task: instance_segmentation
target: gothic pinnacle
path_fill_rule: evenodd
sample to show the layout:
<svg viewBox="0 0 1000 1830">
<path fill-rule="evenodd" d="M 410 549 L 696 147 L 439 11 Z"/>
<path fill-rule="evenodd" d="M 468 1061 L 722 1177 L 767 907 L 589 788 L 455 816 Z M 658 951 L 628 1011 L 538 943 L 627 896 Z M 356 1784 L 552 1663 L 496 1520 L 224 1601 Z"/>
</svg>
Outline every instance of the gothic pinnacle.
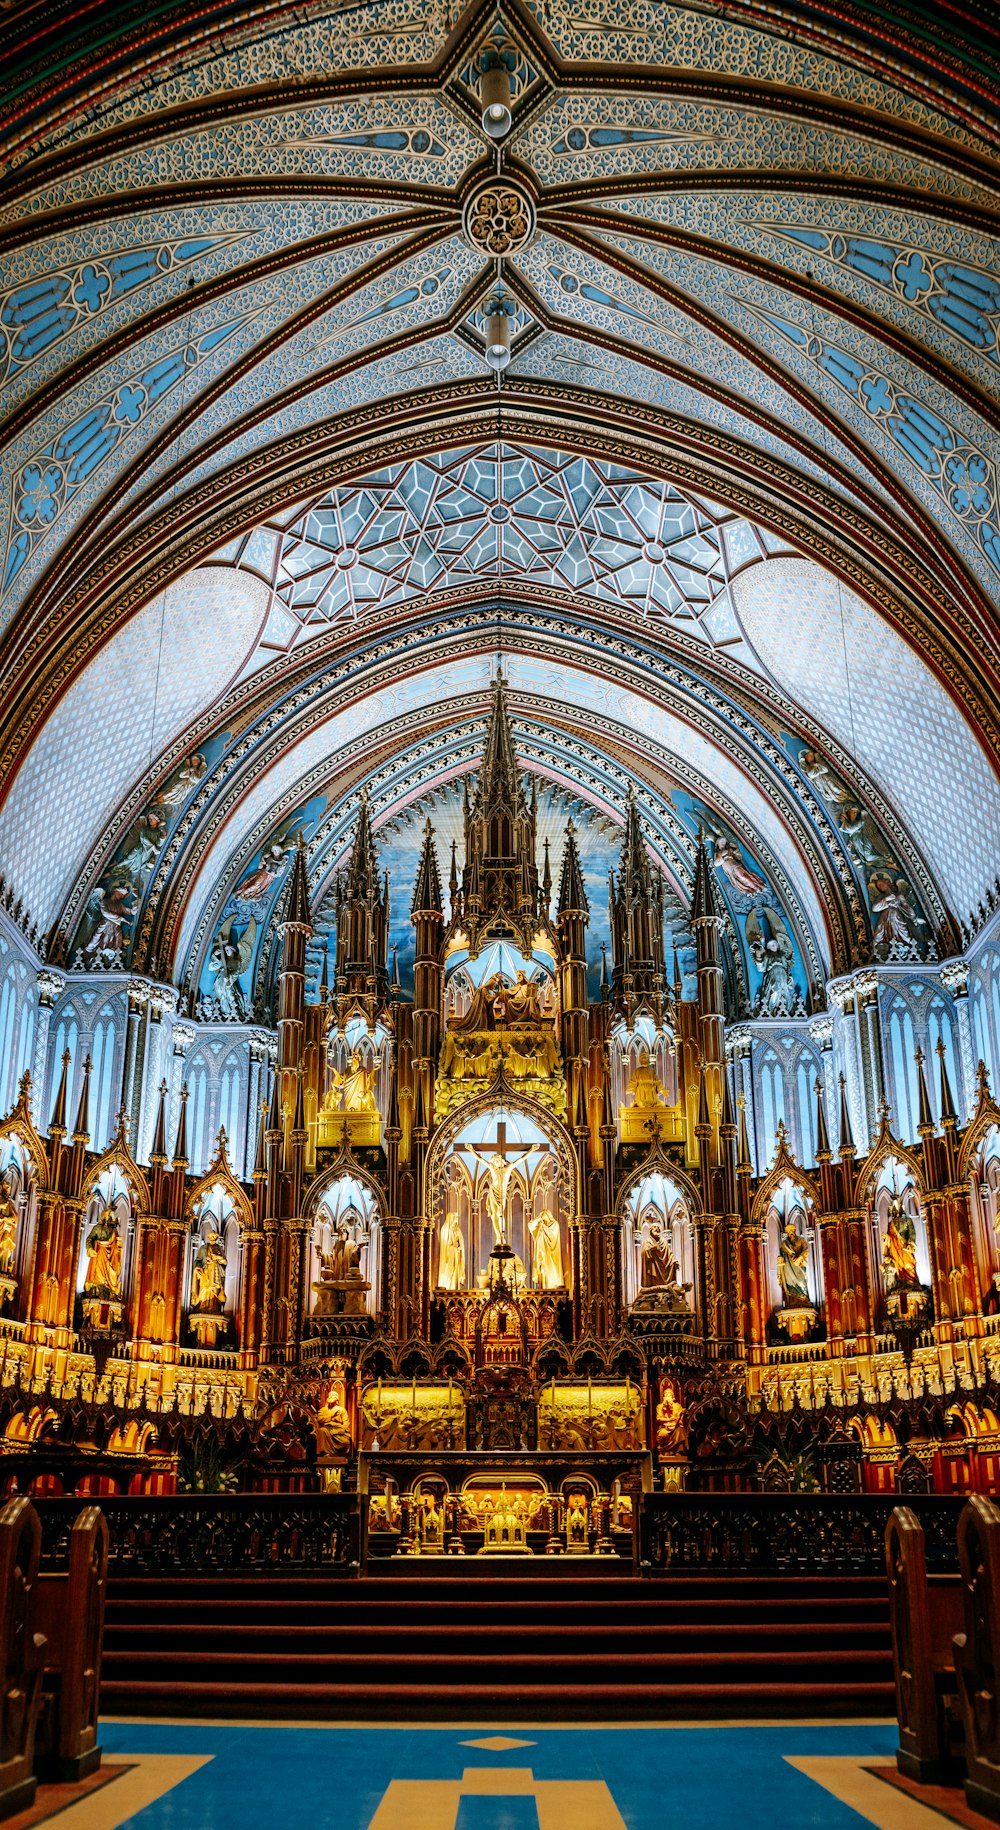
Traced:
<svg viewBox="0 0 1000 1830">
<path fill-rule="evenodd" d="M 429 818 L 425 822 L 423 844 L 417 869 L 410 915 L 427 914 L 443 914 L 443 895 L 438 864 L 433 826 Z"/>
<path fill-rule="evenodd" d="M 189 1096 L 188 1085 L 186 1081 L 181 1088 L 177 1133 L 173 1152 L 172 1165 L 174 1169 L 187 1167 L 189 1163 L 187 1137 L 187 1104 Z"/>
<path fill-rule="evenodd" d="M 935 1127 L 924 1070 L 924 1052 L 918 1047 L 914 1055 L 918 1078 L 918 1133 L 921 1135 L 934 1133 Z"/>
<path fill-rule="evenodd" d="M 947 1068 L 946 1051 L 943 1039 L 939 1037 L 936 1047 L 939 1063 L 940 1111 L 942 1124 L 946 1126 L 954 1126 L 957 1122 L 957 1114 L 954 1104 Z"/>
<path fill-rule="evenodd" d="M 61 1073 L 49 1128 L 49 1136 L 62 1137 L 66 1134 L 68 1074 L 72 1057 L 70 1050 L 65 1049 L 62 1058 Z"/>
<path fill-rule="evenodd" d="M 703 920 L 719 919 L 718 899 L 703 833 L 699 827 L 691 907 L 691 919 L 693 923 Z"/>
<path fill-rule="evenodd" d="M 577 847 L 574 822 L 570 819 L 567 825 L 565 843 L 562 862 L 557 907 L 557 918 L 561 919 L 570 912 L 588 915 L 589 909 Z"/>
<path fill-rule="evenodd" d="M 168 1085 L 165 1079 L 160 1082 L 157 1114 L 150 1157 L 151 1164 L 164 1166 L 167 1161 L 166 1134 L 166 1111 L 168 1092 Z"/>
<path fill-rule="evenodd" d="M 292 925 L 312 929 L 303 837 L 299 832 L 290 877 L 284 925 Z"/>
<path fill-rule="evenodd" d="M 817 1159 L 829 1161 L 831 1153 L 823 1100 L 822 1083 L 818 1076 L 815 1083 L 816 1113 L 816 1147 Z"/>
<path fill-rule="evenodd" d="M 839 1157 L 855 1156 L 855 1145 L 852 1134 L 847 1100 L 845 1075 L 841 1072 L 839 1079 L 840 1098 L 839 1117 Z"/>
<path fill-rule="evenodd" d="M 81 1088 L 73 1134 L 74 1141 L 85 1143 L 89 1140 L 89 1120 L 90 1082 L 92 1071 L 92 1061 L 89 1053 L 84 1062 Z"/>
</svg>

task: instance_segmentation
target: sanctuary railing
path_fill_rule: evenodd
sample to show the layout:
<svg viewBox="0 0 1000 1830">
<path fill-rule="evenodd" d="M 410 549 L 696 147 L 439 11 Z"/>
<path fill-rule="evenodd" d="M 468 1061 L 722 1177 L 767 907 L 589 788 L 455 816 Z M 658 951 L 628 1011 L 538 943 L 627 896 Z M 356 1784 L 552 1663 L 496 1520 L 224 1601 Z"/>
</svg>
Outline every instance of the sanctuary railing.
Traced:
<svg viewBox="0 0 1000 1830">
<path fill-rule="evenodd" d="M 359 1540 L 357 1495 L 299 1493 L 136 1496 L 99 1496 L 109 1531 L 109 1567 L 113 1575 L 241 1573 L 295 1574 L 336 1570 L 345 1575 L 357 1561 Z M 38 1499 L 35 1503 L 42 1520 L 43 1568 L 65 1564 L 68 1535 L 82 1503 L 77 1497 Z"/>
<path fill-rule="evenodd" d="M 885 1529 L 899 1498 L 895 1495 L 653 1493 L 644 1495 L 641 1513 L 641 1568 L 648 1573 L 793 1574 L 885 1576 Z M 965 1496 L 925 1496 L 910 1502 L 925 1532 L 926 1566 L 933 1571 L 952 1571 L 958 1568 L 957 1527 Z"/>
</svg>

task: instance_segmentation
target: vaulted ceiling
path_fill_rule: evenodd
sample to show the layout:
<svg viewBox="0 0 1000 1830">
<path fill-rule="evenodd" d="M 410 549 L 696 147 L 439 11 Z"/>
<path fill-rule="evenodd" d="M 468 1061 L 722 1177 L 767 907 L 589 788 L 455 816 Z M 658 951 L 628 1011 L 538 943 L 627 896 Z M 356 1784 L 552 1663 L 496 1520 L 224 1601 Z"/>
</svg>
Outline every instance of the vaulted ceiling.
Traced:
<svg viewBox="0 0 1000 1830">
<path fill-rule="evenodd" d="M 954 951 L 993 899 L 1000 839 L 997 613 L 1000 602 L 1000 266 L 997 245 L 1000 38 L 991 7 L 730 3 L 723 9 L 646 0 L 504 0 L 504 6 L 397 0 L 361 5 L 96 7 L 71 19 L 42 0 L 5 12 L 0 296 L 2 643 L 0 870 L 56 957 L 80 957 L 96 911 L 117 893 L 133 965 L 194 982 L 234 885 L 297 825 L 305 832 L 316 899 L 343 853 L 362 782 L 385 829 L 472 764 L 497 659 L 508 673 L 521 759 L 611 832 L 632 780 L 679 908 L 687 899 L 697 825 L 716 833 L 784 911 L 799 950 L 803 993 L 870 955 L 879 883 L 902 880 L 918 918 L 918 955 Z M 482 130 L 481 70 L 498 57 L 509 72 L 513 123 L 500 144 Z M 501 302 L 513 355 L 499 382 L 485 361 L 489 317 Z"/>
</svg>

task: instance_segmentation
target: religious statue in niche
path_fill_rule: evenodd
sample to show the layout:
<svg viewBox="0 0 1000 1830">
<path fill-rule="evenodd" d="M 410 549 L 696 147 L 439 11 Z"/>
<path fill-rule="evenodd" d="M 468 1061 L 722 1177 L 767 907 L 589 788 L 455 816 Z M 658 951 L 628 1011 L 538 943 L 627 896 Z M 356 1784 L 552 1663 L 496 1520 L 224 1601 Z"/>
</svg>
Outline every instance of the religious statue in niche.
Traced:
<svg viewBox="0 0 1000 1830">
<path fill-rule="evenodd" d="M 229 1330 L 229 1318 L 225 1311 L 226 1281 L 228 1266 L 224 1234 L 218 1226 L 206 1221 L 200 1235 L 196 1235 L 192 1260 L 188 1322 L 199 1346 L 210 1349 L 215 1347 L 220 1336 Z"/>
<path fill-rule="evenodd" d="M 692 1286 L 680 1282 L 680 1266 L 673 1250 L 670 1234 L 659 1219 L 652 1219 L 645 1230 L 640 1230 L 637 1236 L 640 1260 L 640 1288 L 632 1307 L 634 1312 L 652 1311 L 662 1316 L 679 1318 L 683 1323 L 690 1323 L 692 1314 L 689 1301 Z"/>
<path fill-rule="evenodd" d="M 87 1270 L 85 1275 L 84 1294 L 104 1294 L 118 1299 L 121 1295 L 122 1244 L 117 1214 L 109 1204 L 100 1209 L 98 1217 L 86 1237 Z"/>
<path fill-rule="evenodd" d="M 679 1109 L 668 1105 L 648 1048 L 640 1047 L 638 1062 L 632 1073 L 628 1088 L 629 1102 L 622 1105 L 618 1111 L 622 1143 L 648 1142 L 655 1134 L 668 1142 L 683 1136 L 683 1114 Z"/>
<path fill-rule="evenodd" d="M 332 1380 L 315 1415 L 313 1427 L 316 1441 L 316 1465 L 320 1474 L 324 1491 L 339 1490 L 341 1477 L 340 1470 L 350 1454 L 352 1442 L 350 1422 L 346 1406 L 346 1386 L 343 1374 L 339 1372 Z"/>
<path fill-rule="evenodd" d="M 457 1291 L 465 1288 L 466 1278 L 466 1252 L 460 1217 L 454 1209 L 450 1209 L 442 1222 L 439 1235 L 438 1288 L 450 1291 Z"/>
<path fill-rule="evenodd" d="M 526 1083 L 526 1091 L 561 1117 L 565 1117 L 565 1085 L 554 1021 L 554 990 L 549 979 L 532 976 L 526 967 L 516 967 L 512 978 L 497 971 L 473 989 L 455 979 L 451 994 L 464 998 L 468 991 L 469 1003 L 463 1014 L 449 1017 L 440 1060 L 440 1077 L 434 1105 L 441 1118 L 466 1096 L 475 1082 L 485 1091 L 502 1069 L 508 1080 Z"/>
<path fill-rule="evenodd" d="M 371 1287 L 364 1277 L 361 1266 L 361 1243 L 357 1235 L 363 1228 L 363 1218 L 356 1208 L 348 1207 L 330 1232 L 328 1247 L 319 1246 L 320 1278 L 313 1286 L 315 1298 L 313 1316 L 317 1319 L 324 1319 L 336 1314 L 365 1314 L 366 1297 Z"/>
<path fill-rule="evenodd" d="M 889 1202 L 887 1221 L 882 1247 L 882 1266 L 886 1289 L 889 1293 L 900 1286 L 919 1288 L 919 1280 L 916 1259 L 916 1228 L 912 1214 L 906 1208 L 900 1195 L 895 1192 Z"/>
<path fill-rule="evenodd" d="M 224 1308 L 227 1267 L 227 1257 L 224 1239 L 217 1228 L 208 1225 L 195 1251 L 192 1262 L 190 1307 L 192 1311 L 219 1312 Z"/>
<path fill-rule="evenodd" d="M 8 1274 L 13 1270 L 16 1248 L 19 1218 L 17 1208 L 12 1198 L 9 1179 L 5 1178 L 0 1185 L 0 1274 Z"/>
<path fill-rule="evenodd" d="M 797 1226 L 794 1214 L 787 1214 L 779 1239 L 778 1248 L 777 1277 L 782 1292 L 783 1306 L 791 1308 L 812 1306 L 808 1282 L 809 1242 Z"/>
<path fill-rule="evenodd" d="M 528 1221 L 528 1229 L 532 1244 L 532 1281 L 535 1287 L 546 1289 L 560 1289 L 564 1284 L 560 1231 L 558 1219 L 550 1210 L 544 1210 Z"/>
<path fill-rule="evenodd" d="M 380 1116 L 375 1095 L 376 1069 L 366 1062 L 357 1046 L 351 1052 L 347 1071 L 335 1070 L 319 1115 L 316 1139 L 321 1146 L 341 1143 L 345 1128 L 352 1144 L 362 1146 L 377 1146 L 380 1141 Z"/>
<path fill-rule="evenodd" d="M 653 1221 L 641 1250 L 641 1287 L 648 1290 L 676 1285 L 679 1280 L 679 1267 L 669 1240 L 665 1235 L 659 1222 Z"/>
<path fill-rule="evenodd" d="M 661 1460 L 682 1461 L 687 1457 L 689 1435 L 685 1409 L 677 1382 L 668 1375 L 660 1379 L 659 1393 L 655 1416 L 656 1449 Z"/>
<path fill-rule="evenodd" d="M 334 1071 L 328 1101 L 333 1110 L 346 1113 L 375 1113 L 377 1109 L 374 1089 L 375 1083 L 375 1070 L 364 1063 L 360 1052 L 356 1047 L 351 1053 L 349 1069 L 343 1073 Z"/>
<path fill-rule="evenodd" d="M 745 931 L 750 956 L 762 976 L 754 1007 L 754 1015 L 769 1017 L 798 1015 L 803 1011 L 803 997 L 792 976 L 795 957 L 795 948 L 789 931 L 780 913 L 770 905 L 751 909 L 746 918 Z"/>
<path fill-rule="evenodd" d="M 775 1315 L 776 1327 L 792 1342 L 802 1341 L 807 1337 L 816 1319 L 816 1311 L 809 1289 L 809 1241 L 798 1225 L 795 1213 L 786 1207 L 779 1236 L 776 1271 L 782 1294 L 782 1305 Z"/>
</svg>

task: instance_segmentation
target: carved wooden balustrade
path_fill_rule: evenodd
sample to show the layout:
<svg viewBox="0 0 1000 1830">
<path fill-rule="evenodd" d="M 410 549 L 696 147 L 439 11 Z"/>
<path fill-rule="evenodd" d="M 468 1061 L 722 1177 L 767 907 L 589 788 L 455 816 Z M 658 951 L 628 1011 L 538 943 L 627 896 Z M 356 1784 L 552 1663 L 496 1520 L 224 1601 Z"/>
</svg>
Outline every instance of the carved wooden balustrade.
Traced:
<svg viewBox="0 0 1000 1830">
<path fill-rule="evenodd" d="M 653 1494 L 644 1495 L 642 1509 L 642 1561 L 651 1572 L 785 1572 L 791 1574 L 865 1574 L 885 1576 L 885 1533 L 895 1502 L 892 1495 L 776 1494 Z M 956 1532 L 964 1500 L 959 1496 L 933 1496 L 919 1502 L 919 1518 L 926 1532 L 926 1562 L 935 1569 L 952 1570 L 957 1566 Z"/>
<path fill-rule="evenodd" d="M 175 1573 L 200 1574 L 262 1570 L 272 1573 L 338 1569 L 345 1573 L 358 1561 L 358 1497 L 347 1494 L 274 1494 L 109 1497 L 100 1500 L 109 1530 L 109 1566 L 113 1575 Z M 70 1531 L 79 1509 L 79 1499 L 42 1499 L 36 1502 L 43 1521 L 43 1568 L 66 1564 Z"/>
</svg>

